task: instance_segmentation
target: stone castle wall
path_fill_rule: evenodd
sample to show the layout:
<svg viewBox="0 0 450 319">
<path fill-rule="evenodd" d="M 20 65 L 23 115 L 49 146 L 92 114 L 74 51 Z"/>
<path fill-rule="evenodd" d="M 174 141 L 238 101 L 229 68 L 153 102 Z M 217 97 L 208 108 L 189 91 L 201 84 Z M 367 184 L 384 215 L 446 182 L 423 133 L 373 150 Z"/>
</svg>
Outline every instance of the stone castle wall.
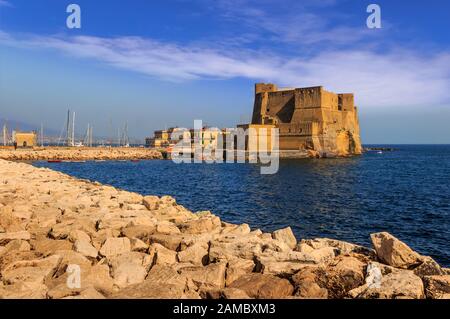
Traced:
<svg viewBox="0 0 450 319">
<path fill-rule="evenodd" d="M 324 155 L 349 155 L 361 153 L 361 145 L 357 109 L 354 105 L 354 95 L 350 93 L 337 94 L 325 90 L 322 86 L 279 90 L 275 84 L 257 83 L 255 87 L 255 100 L 252 120 L 252 124 L 273 124 L 280 129 L 280 150 L 293 150 L 312 149 Z"/>
</svg>

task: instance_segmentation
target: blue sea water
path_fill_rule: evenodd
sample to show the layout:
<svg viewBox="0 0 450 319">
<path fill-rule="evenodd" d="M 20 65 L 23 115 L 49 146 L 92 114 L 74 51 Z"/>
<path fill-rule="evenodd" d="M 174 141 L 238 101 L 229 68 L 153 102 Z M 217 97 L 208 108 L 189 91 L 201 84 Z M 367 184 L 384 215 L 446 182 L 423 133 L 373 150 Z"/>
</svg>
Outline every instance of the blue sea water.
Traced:
<svg viewBox="0 0 450 319">
<path fill-rule="evenodd" d="M 388 231 L 422 254 L 433 256 L 441 265 L 450 266 L 450 145 L 390 145 L 396 149 L 391 152 L 368 152 L 361 156 L 349 158 L 286 160 L 281 161 L 278 173 L 273 175 L 261 175 L 259 166 L 251 164 L 176 164 L 169 160 L 155 160 L 135 162 L 110 161 L 106 162 L 60 163 L 34 162 L 34 166 L 51 168 L 78 177 L 97 181 L 142 194 L 173 195 L 179 203 L 194 211 L 210 210 L 225 221 L 233 223 L 248 223 L 251 227 L 269 231 L 284 227 L 291 226 L 297 238 L 329 237 L 370 246 L 369 233 Z"/>
</svg>

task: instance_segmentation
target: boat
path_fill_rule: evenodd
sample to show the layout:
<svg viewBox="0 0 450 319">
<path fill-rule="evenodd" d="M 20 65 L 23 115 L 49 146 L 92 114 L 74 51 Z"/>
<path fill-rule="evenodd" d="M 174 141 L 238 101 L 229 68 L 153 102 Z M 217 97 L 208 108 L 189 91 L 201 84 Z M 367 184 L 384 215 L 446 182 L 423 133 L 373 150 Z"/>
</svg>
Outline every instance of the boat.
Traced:
<svg viewBox="0 0 450 319">
<path fill-rule="evenodd" d="M 383 154 L 383 152 L 382 151 L 378 151 L 377 154 Z"/>
<path fill-rule="evenodd" d="M 71 163 L 84 163 L 87 161 L 83 160 L 65 160 L 62 162 Z"/>
</svg>

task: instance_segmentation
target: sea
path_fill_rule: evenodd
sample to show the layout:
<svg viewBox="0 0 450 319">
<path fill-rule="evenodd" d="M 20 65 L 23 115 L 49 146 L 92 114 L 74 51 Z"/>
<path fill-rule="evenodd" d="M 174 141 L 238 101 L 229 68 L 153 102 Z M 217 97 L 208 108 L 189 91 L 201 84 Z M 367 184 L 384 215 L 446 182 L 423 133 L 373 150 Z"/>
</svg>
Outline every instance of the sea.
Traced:
<svg viewBox="0 0 450 319">
<path fill-rule="evenodd" d="M 253 229 L 259 228 L 267 232 L 290 226 L 299 240 L 320 237 L 327 237 L 351 242 L 371 247 L 370 233 L 386 231 L 392 234 L 420 253 L 432 257 L 443 266 L 450 267 L 450 145 L 369 145 L 373 147 L 390 147 L 393 151 L 369 151 L 360 156 L 343 158 L 280 160 L 278 173 L 271 175 L 261 175 L 259 165 L 246 163 L 198 164 L 177 164 L 169 160 L 150 160 L 135 162 L 125 161 L 49 163 L 42 161 L 32 163 L 37 167 L 47 167 L 77 177 L 99 182 L 145 195 L 169 195 L 175 197 L 178 203 L 193 211 L 208 210 L 221 217 L 223 221 L 234 223 L 248 223 Z"/>
</svg>

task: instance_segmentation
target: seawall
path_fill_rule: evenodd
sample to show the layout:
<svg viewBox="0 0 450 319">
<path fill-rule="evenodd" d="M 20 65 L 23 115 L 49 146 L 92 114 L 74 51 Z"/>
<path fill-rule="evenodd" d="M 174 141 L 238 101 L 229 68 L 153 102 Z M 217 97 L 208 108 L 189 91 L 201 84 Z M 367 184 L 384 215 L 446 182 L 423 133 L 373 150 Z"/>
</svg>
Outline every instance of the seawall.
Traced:
<svg viewBox="0 0 450 319">
<path fill-rule="evenodd" d="M 28 164 L 0 160 L 0 298 L 230 298 L 450 298 L 450 270 L 439 266 L 432 258 L 421 255 L 388 233 L 371 234 L 373 247 L 364 247 L 333 239 L 322 238 L 297 240 L 289 227 L 268 234 L 245 224 L 239 225 L 229 224 L 210 212 L 192 212 L 180 205 L 171 197 L 144 196 L 86 180 L 82 180 L 45 168 L 36 168 Z"/>
<path fill-rule="evenodd" d="M 0 159 L 8 160 L 21 161 L 50 160 L 74 160 L 78 161 L 83 160 L 120 160 L 143 159 L 162 159 L 163 157 L 160 151 L 146 148 L 110 148 L 106 147 L 82 148 L 78 148 L 74 147 L 70 148 L 64 147 L 46 147 L 40 148 L 19 149 L 15 150 L 12 148 L 0 148 Z"/>
</svg>

